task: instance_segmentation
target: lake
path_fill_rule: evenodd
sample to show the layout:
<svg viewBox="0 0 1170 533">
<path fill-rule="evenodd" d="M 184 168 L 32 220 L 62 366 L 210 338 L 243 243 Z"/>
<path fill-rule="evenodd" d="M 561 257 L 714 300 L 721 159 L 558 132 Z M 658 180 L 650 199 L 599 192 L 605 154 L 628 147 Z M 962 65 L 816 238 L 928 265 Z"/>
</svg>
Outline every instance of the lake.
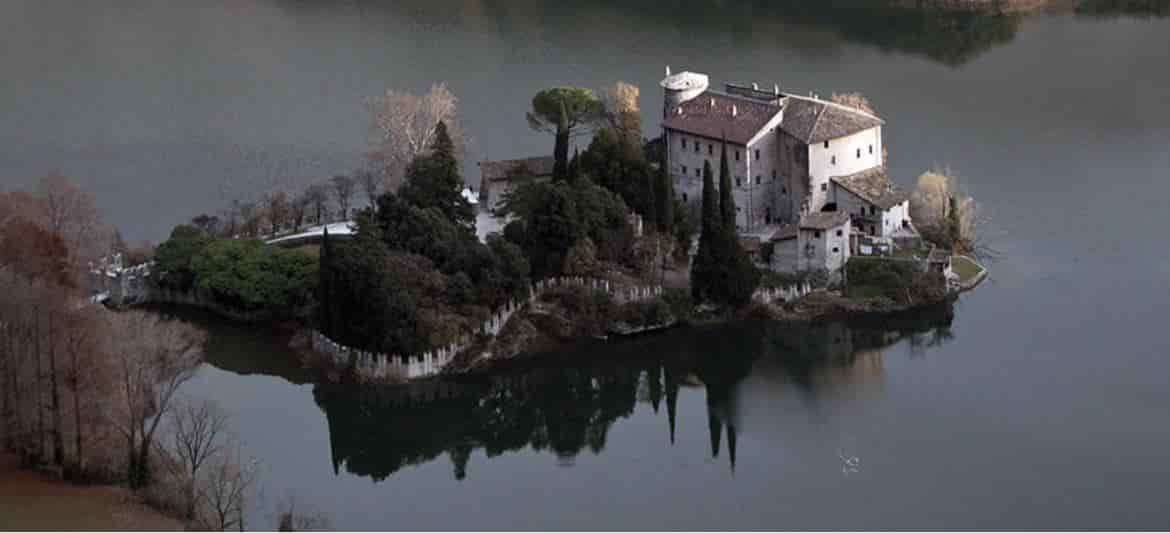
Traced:
<svg viewBox="0 0 1170 533">
<path fill-rule="evenodd" d="M 716 81 L 775 83 L 796 93 L 862 91 L 885 119 L 891 177 L 909 187 L 920 172 L 937 165 L 954 169 L 993 220 L 987 234 L 1003 257 L 990 265 L 991 278 L 951 309 L 888 324 L 817 324 L 806 328 L 757 323 L 684 330 L 620 343 L 591 344 L 559 354 L 555 364 L 496 377 L 400 389 L 339 390 L 307 383 L 284 339 L 213 321 L 207 364 L 184 393 L 215 398 L 228 409 L 247 452 L 261 459 L 263 492 L 252 523 L 274 525 L 270 502 L 289 494 L 322 508 L 335 527 L 411 529 L 1054 528 L 1166 528 L 1170 520 L 1162 488 L 1170 478 L 1170 337 L 1159 333 L 1170 311 L 1170 42 L 1170 19 L 1166 2 L 1084 2 L 1088 7 L 1017 16 L 904 12 L 851 2 L 592 1 L 570 6 L 554 2 L 293 1 L 77 3 L 17 0 L 0 4 L 0 103 L 0 173 L 6 186 L 23 186 L 58 168 L 92 191 L 129 240 L 162 240 L 173 225 L 284 180 L 330 175 L 359 166 L 370 131 L 362 100 L 391 87 L 419 92 L 442 80 L 460 97 L 460 117 L 474 141 L 464 167 L 468 181 L 479 182 L 474 161 L 549 153 L 553 139 L 529 130 L 523 118 L 533 92 L 558 83 L 598 87 L 620 79 L 640 86 L 645 132 L 656 135 L 662 102 L 657 84 L 666 66 L 708 73 Z"/>
</svg>

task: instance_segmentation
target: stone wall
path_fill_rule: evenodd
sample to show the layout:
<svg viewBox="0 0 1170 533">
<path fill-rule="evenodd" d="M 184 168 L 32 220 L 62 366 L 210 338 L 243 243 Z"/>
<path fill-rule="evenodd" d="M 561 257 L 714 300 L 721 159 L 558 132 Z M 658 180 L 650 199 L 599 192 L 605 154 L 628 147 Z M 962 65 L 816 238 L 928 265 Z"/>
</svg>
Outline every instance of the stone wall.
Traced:
<svg viewBox="0 0 1170 533">
<path fill-rule="evenodd" d="M 770 304 L 778 302 L 787 302 L 795 300 L 809 294 L 812 290 L 811 284 L 807 281 L 801 283 L 771 288 L 759 287 L 753 294 L 752 301 L 761 304 Z"/>
<path fill-rule="evenodd" d="M 586 287 L 607 292 L 618 304 L 648 300 L 662 296 L 662 286 L 615 287 L 609 281 L 579 277 L 559 277 L 539 281 L 530 287 L 527 297 L 510 301 L 498 310 L 477 329 L 474 335 L 465 335 L 453 342 L 420 354 L 409 355 L 389 354 L 360 350 L 339 344 L 318 331 L 310 332 L 311 348 L 326 358 L 330 365 L 341 368 L 351 368 L 358 379 L 365 382 L 399 382 L 438 375 L 447 364 L 483 337 L 495 338 L 515 313 L 546 291 L 564 287 Z"/>
</svg>

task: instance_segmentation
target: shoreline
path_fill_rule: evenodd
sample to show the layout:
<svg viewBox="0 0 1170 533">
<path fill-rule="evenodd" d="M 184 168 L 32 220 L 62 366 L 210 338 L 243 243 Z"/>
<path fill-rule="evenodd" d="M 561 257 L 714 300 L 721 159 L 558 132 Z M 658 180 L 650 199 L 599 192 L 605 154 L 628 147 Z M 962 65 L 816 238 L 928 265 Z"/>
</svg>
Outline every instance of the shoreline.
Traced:
<svg viewBox="0 0 1170 533">
<path fill-rule="evenodd" d="M 136 495 L 123 486 L 103 484 L 78 485 L 54 477 L 44 472 L 20 467 L 18 459 L 9 452 L 0 452 L 0 515 L 3 519 L 3 529 L 12 530 L 145 530 L 184 531 L 183 523 L 142 503 Z"/>
</svg>

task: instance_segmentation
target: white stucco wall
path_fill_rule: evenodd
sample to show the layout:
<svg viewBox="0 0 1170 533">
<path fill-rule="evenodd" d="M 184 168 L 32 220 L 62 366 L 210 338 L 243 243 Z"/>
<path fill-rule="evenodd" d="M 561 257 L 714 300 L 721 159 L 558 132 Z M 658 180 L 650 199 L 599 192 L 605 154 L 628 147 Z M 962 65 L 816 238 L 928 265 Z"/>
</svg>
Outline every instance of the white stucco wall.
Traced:
<svg viewBox="0 0 1170 533">
<path fill-rule="evenodd" d="M 881 126 L 829 141 L 827 149 L 823 143 L 808 146 L 809 171 L 811 186 L 809 208 L 809 212 L 817 212 L 829 201 L 831 185 L 828 180 L 834 176 L 844 176 L 881 165 Z"/>
<path fill-rule="evenodd" d="M 894 206 L 882 214 L 883 224 L 883 235 L 887 236 L 896 231 L 902 226 L 903 222 L 909 220 L 908 205 L 908 200 Z"/>
<path fill-rule="evenodd" d="M 689 204 L 701 205 L 702 185 L 702 170 L 705 162 L 709 162 L 712 168 L 714 184 L 718 192 L 719 182 L 719 165 L 721 150 L 721 141 L 714 140 L 677 131 L 666 130 L 666 137 L 668 149 L 667 159 L 674 186 L 675 194 Z M 733 197 L 739 210 L 737 224 L 742 228 L 746 224 L 748 197 L 760 212 L 767 203 L 766 193 L 760 189 L 748 190 L 745 176 L 749 173 L 749 163 L 746 155 L 747 149 L 742 145 L 727 143 L 728 159 L 733 187 L 738 176 L 741 186 L 733 190 Z M 761 151 L 761 161 L 766 157 Z M 736 160 L 737 150 L 741 156 Z"/>
<path fill-rule="evenodd" d="M 804 271 L 824 268 L 833 273 L 840 269 L 850 256 L 849 243 L 850 223 L 847 221 L 840 226 L 827 230 L 818 231 L 809 229 L 801 229 L 798 236 L 801 258 L 801 265 L 800 270 Z"/>
</svg>

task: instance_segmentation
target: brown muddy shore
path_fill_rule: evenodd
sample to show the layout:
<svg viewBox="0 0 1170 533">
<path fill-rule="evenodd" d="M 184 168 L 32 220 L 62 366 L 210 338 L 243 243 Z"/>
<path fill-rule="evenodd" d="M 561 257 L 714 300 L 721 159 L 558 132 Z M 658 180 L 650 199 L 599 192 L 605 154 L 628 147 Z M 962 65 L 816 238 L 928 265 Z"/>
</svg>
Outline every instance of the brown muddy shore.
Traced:
<svg viewBox="0 0 1170 533">
<path fill-rule="evenodd" d="M 76 485 L 37 471 L 20 468 L 17 457 L 7 453 L 0 453 L 0 530 L 151 530 L 180 531 L 184 529 L 182 523 L 164 515 L 140 502 L 137 497 L 124 487 L 108 485 Z"/>
</svg>

